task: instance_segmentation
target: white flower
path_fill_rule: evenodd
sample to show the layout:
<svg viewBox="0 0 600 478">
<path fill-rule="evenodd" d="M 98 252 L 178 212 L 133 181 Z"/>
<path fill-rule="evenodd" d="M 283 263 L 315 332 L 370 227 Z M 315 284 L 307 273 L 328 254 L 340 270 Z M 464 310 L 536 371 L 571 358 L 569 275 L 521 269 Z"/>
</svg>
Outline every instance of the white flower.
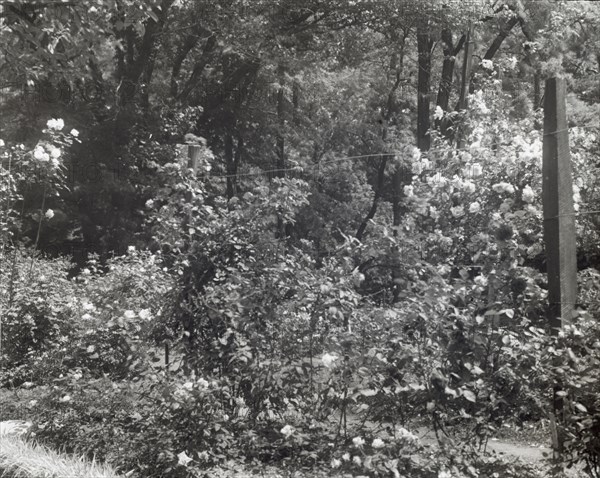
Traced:
<svg viewBox="0 0 600 478">
<path fill-rule="evenodd" d="M 486 276 L 482 275 L 479 275 L 474 278 L 475 285 L 476 284 L 482 287 L 483 287 L 487 286 L 488 282 L 488 280 Z"/>
<path fill-rule="evenodd" d="M 365 441 L 362 437 L 356 436 L 358 437 L 353 438 L 352 443 L 353 441 L 354 446 L 358 447 L 362 447 L 365 443 Z"/>
<path fill-rule="evenodd" d="M 293 427 L 289 425 L 285 425 L 279 432 L 287 438 L 288 438 L 294 433 L 294 429 Z"/>
<path fill-rule="evenodd" d="M 72 377 L 73 377 L 74 380 L 78 380 L 82 378 L 82 374 L 78 372 L 77 372 L 75 373 L 74 373 Z"/>
<path fill-rule="evenodd" d="M 348 452 L 343 455 L 342 456 L 342 460 L 347 461 L 351 460 L 350 459 L 350 454 Z"/>
<path fill-rule="evenodd" d="M 49 129 L 62 130 L 64 126 L 64 121 L 61 119 L 54 119 L 54 118 L 47 121 L 47 126 Z"/>
<path fill-rule="evenodd" d="M 463 190 L 467 193 L 473 194 L 476 190 L 476 187 L 474 183 L 472 181 L 466 180 L 467 181 L 463 181 Z"/>
<path fill-rule="evenodd" d="M 419 161 L 421 157 L 421 152 L 419 148 L 413 147 L 412 152 L 412 157 L 413 161 Z"/>
<path fill-rule="evenodd" d="M 89 353 L 94 353 L 95 349 L 95 346 L 93 345 L 89 345 L 86 350 Z"/>
<path fill-rule="evenodd" d="M 36 147 L 33 154 L 34 158 L 41 161 L 45 152 L 45 150 L 40 146 L 36 146 Z"/>
<path fill-rule="evenodd" d="M 352 460 L 355 464 L 360 465 L 361 465 L 362 461 L 360 457 L 358 456 L 354 456 Z"/>
<path fill-rule="evenodd" d="M 138 314 L 139 317 L 143 320 L 147 320 L 150 318 L 151 314 L 150 310 L 148 309 L 142 309 Z"/>
<path fill-rule="evenodd" d="M 95 6 L 91 6 L 93 7 L 90 7 L 88 11 L 90 12 L 88 13 L 96 13 L 98 11 L 96 7 Z"/>
<path fill-rule="evenodd" d="M 424 168 L 423 166 L 424 166 L 423 162 L 419 161 L 415 162 L 413 162 L 411 166 L 411 172 L 416 175 L 418 175 L 422 173 Z"/>
<path fill-rule="evenodd" d="M 133 310 L 126 310 L 124 313 L 125 318 L 129 319 L 133 319 L 136 315 Z"/>
<path fill-rule="evenodd" d="M 321 357 L 322 362 L 325 367 L 330 368 L 333 364 L 338 358 L 337 356 L 333 354 L 326 353 Z"/>
<path fill-rule="evenodd" d="M 31 400 L 28 402 L 28 406 L 31 407 L 35 407 L 38 403 L 38 401 L 34 399 L 35 400 Z"/>
<path fill-rule="evenodd" d="M 450 213 L 451 211 L 452 216 L 456 218 L 464 216 L 465 213 L 464 208 L 463 206 L 457 206 L 450 208 Z"/>
<path fill-rule="evenodd" d="M 339 459 L 333 458 L 331 461 L 331 467 L 334 468 L 339 468 L 341 465 L 341 461 Z"/>
<path fill-rule="evenodd" d="M 434 117 L 436 120 L 440 120 L 443 118 L 444 114 L 444 112 L 442 108 L 438 105 L 437 105 L 435 110 Z"/>
<path fill-rule="evenodd" d="M 201 388 L 208 388 L 209 386 L 209 382 L 202 378 L 200 378 L 197 382 Z"/>
<path fill-rule="evenodd" d="M 132 245 L 131 245 L 129 246 L 128 247 L 128 253 L 134 253 L 136 249 L 136 247 Z"/>
<path fill-rule="evenodd" d="M 513 194 L 515 191 L 514 186 L 508 183 L 504 182 L 500 182 L 493 185 L 492 184 L 492 188 L 495 192 L 500 193 L 505 192 L 509 194 Z"/>
<path fill-rule="evenodd" d="M 154 205 L 154 201 L 151 199 L 150 199 L 146 201 L 145 206 L 148 208 L 152 208 Z"/>
<path fill-rule="evenodd" d="M 396 433 L 399 438 L 416 441 L 418 439 L 417 438 L 413 433 L 406 429 L 402 427 L 397 427 L 396 429 Z"/>
<path fill-rule="evenodd" d="M 378 449 L 378 448 L 382 448 L 386 445 L 385 444 L 383 440 L 379 438 L 375 438 L 372 443 L 372 447 Z"/>
<path fill-rule="evenodd" d="M 532 189 L 529 185 L 525 185 L 522 191 L 522 198 L 524 202 L 531 203 L 534 201 L 535 195 L 534 191 Z"/>
<path fill-rule="evenodd" d="M 471 203 L 469 207 L 469 213 L 470 213 L 474 214 L 479 212 L 481 210 L 481 206 L 479 202 L 475 201 L 476 202 Z"/>
<path fill-rule="evenodd" d="M 442 471 L 438 473 L 438 478 L 453 478 L 450 472 L 444 471 Z"/>
<path fill-rule="evenodd" d="M 193 383 L 191 382 L 187 382 L 183 384 L 182 387 L 183 388 L 187 390 L 192 390 L 193 388 Z"/>
<path fill-rule="evenodd" d="M 178 466 L 182 466 L 187 467 L 187 466 L 193 459 L 188 456 L 185 451 L 183 451 L 177 455 L 178 459 Z"/>
<path fill-rule="evenodd" d="M 70 132 L 71 135 L 75 137 L 78 137 L 79 135 L 79 131 L 76 129 L 72 129 Z"/>
<path fill-rule="evenodd" d="M 54 216 L 55 215 L 53 210 L 52 209 L 48 209 L 45 213 L 45 217 L 48 219 L 52 219 Z"/>
<path fill-rule="evenodd" d="M 50 161 L 53 167 L 57 168 L 60 164 L 60 162 L 55 158 L 51 158 Z"/>
<path fill-rule="evenodd" d="M 82 306 L 84 310 L 93 310 L 95 308 L 93 304 L 89 302 L 86 302 L 82 304 Z"/>
<path fill-rule="evenodd" d="M 481 62 L 482 67 L 486 69 L 491 70 L 493 69 L 493 63 L 491 60 L 485 59 Z"/>
<path fill-rule="evenodd" d="M 5 144 L 4 140 L 0 139 L 0 147 L 4 147 L 5 145 Z"/>
<path fill-rule="evenodd" d="M 409 198 L 414 196 L 414 187 L 410 185 L 406 185 L 403 189 L 404 195 Z"/>
<path fill-rule="evenodd" d="M 439 213 L 437 209 L 433 206 L 430 206 L 429 213 L 430 217 L 435 220 L 437 220 L 439 217 Z"/>
<path fill-rule="evenodd" d="M 82 315 L 82 320 L 91 320 L 92 318 L 92 316 L 91 315 L 86 313 L 87 314 Z"/>
<path fill-rule="evenodd" d="M 31 382 L 24 382 L 22 385 L 23 388 L 29 388 L 33 387 L 34 384 Z"/>
<path fill-rule="evenodd" d="M 72 397 L 70 395 L 66 395 L 59 399 L 59 402 L 64 403 L 68 402 L 72 400 Z"/>
<path fill-rule="evenodd" d="M 52 158 L 57 159 L 61 156 L 61 150 L 58 148 L 53 148 L 50 154 Z"/>
</svg>

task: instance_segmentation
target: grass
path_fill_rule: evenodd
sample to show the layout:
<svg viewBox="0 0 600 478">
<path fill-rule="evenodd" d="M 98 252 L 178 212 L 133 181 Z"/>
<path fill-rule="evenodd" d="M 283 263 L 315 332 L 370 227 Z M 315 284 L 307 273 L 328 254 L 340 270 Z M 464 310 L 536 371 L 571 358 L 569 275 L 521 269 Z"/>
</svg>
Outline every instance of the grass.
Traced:
<svg viewBox="0 0 600 478">
<path fill-rule="evenodd" d="M 38 444 L 25 442 L 20 438 L 4 434 L 0 439 L 0 477 L 5 478 L 118 478 L 124 476 L 118 474 L 108 466 L 80 458 L 60 454 Z"/>
</svg>

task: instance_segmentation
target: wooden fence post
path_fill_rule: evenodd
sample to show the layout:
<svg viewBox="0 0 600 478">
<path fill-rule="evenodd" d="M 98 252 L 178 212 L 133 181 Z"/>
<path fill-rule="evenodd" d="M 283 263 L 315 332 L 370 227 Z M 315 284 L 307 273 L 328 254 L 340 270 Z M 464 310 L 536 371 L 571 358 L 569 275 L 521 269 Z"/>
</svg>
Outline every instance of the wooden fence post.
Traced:
<svg viewBox="0 0 600 478">
<path fill-rule="evenodd" d="M 577 296 L 577 273 L 576 250 L 575 215 L 574 210 L 570 151 L 566 115 L 565 94 L 566 88 L 564 79 L 551 78 L 546 81 L 544 105 L 543 173 L 543 196 L 544 236 L 548 281 L 548 298 L 549 304 L 548 317 L 552 333 L 556 335 L 564 323 L 571 322 Z M 563 400 L 559 393 L 562 384 L 556 383 L 554 387 L 553 413 L 551 417 L 551 424 L 553 447 L 556 458 L 562 453 L 564 439 L 561 427 L 563 419 Z"/>
<path fill-rule="evenodd" d="M 191 168 L 196 174 L 198 171 L 199 157 L 202 150 L 202 145 L 188 144 L 188 168 Z"/>
<path fill-rule="evenodd" d="M 551 78 L 546 81 L 544 108 L 543 175 L 544 240 L 546 251 L 548 282 L 549 318 L 551 326 L 555 334 L 563 324 L 571 321 L 577 297 L 577 275 L 575 219 L 569 142 L 566 118 L 565 93 L 565 79 Z"/>
</svg>

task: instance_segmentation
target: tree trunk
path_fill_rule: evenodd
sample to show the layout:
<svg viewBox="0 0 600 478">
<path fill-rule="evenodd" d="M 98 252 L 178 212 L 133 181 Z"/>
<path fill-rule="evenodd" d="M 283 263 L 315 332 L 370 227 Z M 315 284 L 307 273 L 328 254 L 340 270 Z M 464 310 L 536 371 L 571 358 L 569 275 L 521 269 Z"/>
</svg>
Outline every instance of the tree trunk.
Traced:
<svg viewBox="0 0 600 478">
<path fill-rule="evenodd" d="M 429 133 L 430 125 L 430 97 L 429 99 L 431 76 L 431 51 L 433 43 L 426 24 L 418 27 L 417 36 L 418 58 L 418 83 L 417 87 L 418 93 L 417 116 L 417 145 L 422 151 L 426 151 L 430 148 L 431 140 Z"/>
<path fill-rule="evenodd" d="M 380 160 L 378 171 L 377 182 L 374 189 L 374 197 L 372 205 L 368 213 L 360 225 L 355 236 L 360 241 L 363 237 L 370 220 L 373 219 L 377 211 L 378 205 L 384 189 L 385 171 L 388 159 L 387 155 Z"/>
<path fill-rule="evenodd" d="M 225 135 L 224 146 L 226 165 L 226 170 L 227 174 L 226 181 L 227 188 L 226 189 L 227 199 L 230 200 L 235 196 L 236 192 L 236 181 L 237 167 L 236 167 L 233 149 L 233 139 L 232 135 L 229 130 Z"/>
<path fill-rule="evenodd" d="M 453 44 L 453 37 L 450 29 L 444 29 L 442 32 L 442 40 L 444 44 L 444 58 L 440 83 L 436 104 L 446 113 L 449 109 L 449 103 L 452 90 L 455 64 L 456 62 L 456 56 L 462 48 L 467 37 L 464 33 L 455 47 Z M 435 120 L 435 126 L 445 138 L 451 138 L 453 124 L 447 116 L 443 118 Z"/>
<path fill-rule="evenodd" d="M 276 176 L 280 178 L 285 178 L 285 168 L 286 164 L 285 149 L 285 139 L 284 135 L 285 125 L 285 110 L 284 106 L 285 98 L 284 94 L 285 76 L 285 66 L 281 62 L 278 66 L 278 71 L 279 87 L 277 95 L 277 122 L 276 147 Z M 278 219 L 278 237 L 283 239 L 286 235 L 286 224 L 280 216 Z"/>
<path fill-rule="evenodd" d="M 462 74 L 460 95 L 457 107 L 457 111 L 461 111 L 467 108 L 468 104 L 468 96 L 472 67 L 472 60 L 474 44 L 472 39 L 474 31 L 473 25 L 470 25 L 466 36 Z M 457 139 L 457 148 L 462 148 L 464 143 L 464 131 L 460 130 L 456 131 Z"/>
</svg>

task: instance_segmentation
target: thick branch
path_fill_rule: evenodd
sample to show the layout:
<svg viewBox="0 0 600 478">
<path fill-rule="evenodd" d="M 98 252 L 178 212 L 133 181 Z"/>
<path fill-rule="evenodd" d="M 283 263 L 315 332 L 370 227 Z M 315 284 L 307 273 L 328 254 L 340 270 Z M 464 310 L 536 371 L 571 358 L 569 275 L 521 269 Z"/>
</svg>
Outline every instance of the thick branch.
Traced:
<svg viewBox="0 0 600 478">
<path fill-rule="evenodd" d="M 503 26 L 503 27 L 490 46 L 484 56 L 484 59 L 489 60 L 493 59 L 494 56 L 514 26 L 519 22 L 519 18 L 516 16 Z"/>
<path fill-rule="evenodd" d="M 214 34 L 208 37 L 204 47 L 202 55 L 198 62 L 196 63 L 192 72 L 189 78 L 186 82 L 181 92 L 177 97 L 180 101 L 184 101 L 189 95 L 198 85 L 202 78 L 202 74 L 209 61 L 210 55 L 215 49 L 217 45 L 216 37 Z"/>
</svg>

